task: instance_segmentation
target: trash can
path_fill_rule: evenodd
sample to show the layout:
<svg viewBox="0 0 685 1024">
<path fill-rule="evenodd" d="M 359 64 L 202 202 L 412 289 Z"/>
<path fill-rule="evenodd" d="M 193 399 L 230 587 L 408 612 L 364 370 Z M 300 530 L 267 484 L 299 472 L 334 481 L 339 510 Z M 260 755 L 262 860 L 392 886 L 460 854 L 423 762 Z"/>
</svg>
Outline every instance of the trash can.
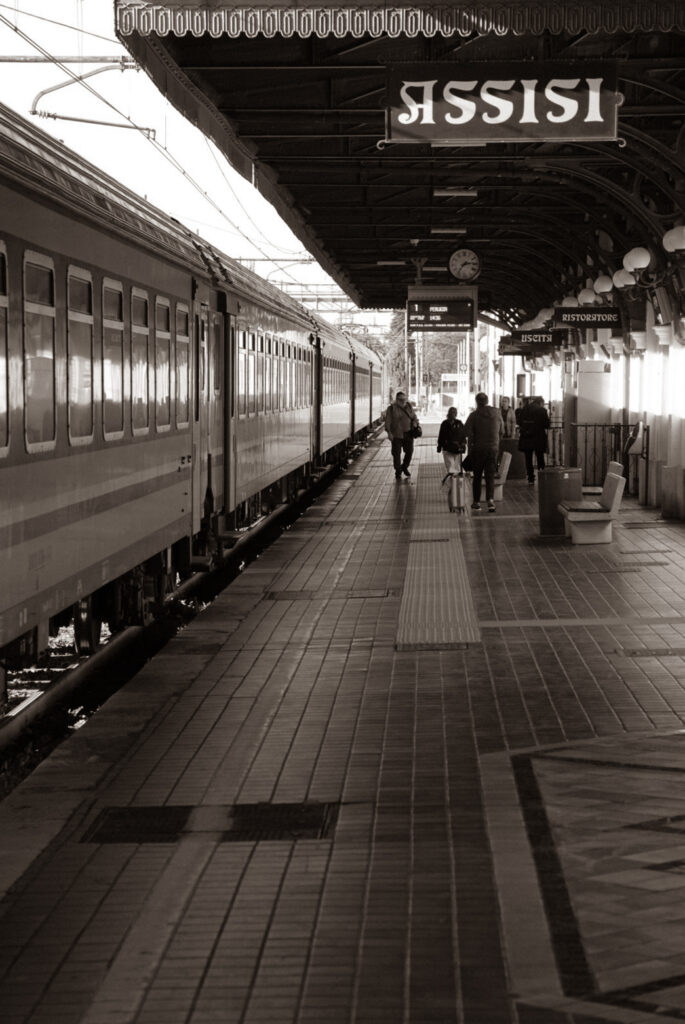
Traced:
<svg viewBox="0 0 685 1024">
<path fill-rule="evenodd" d="M 564 518 L 558 510 L 557 505 L 563 501 L 582 501 L 582 472 L 580 468 L 558 467 L 549 467 L 538 473 L 538 488 L 540 535 L 564 535 L 565 531 Z"/>
<path fill-rule="evenodd" d="M 518 438 L 503 438 L 500 443 L 500 452 L 508 451 L 511 455 L 511 461 L 508 473 L 508 479 L 527 479 L 527 472 L 525 462 L 525 454 L 518 450 Z"/>
</svg>

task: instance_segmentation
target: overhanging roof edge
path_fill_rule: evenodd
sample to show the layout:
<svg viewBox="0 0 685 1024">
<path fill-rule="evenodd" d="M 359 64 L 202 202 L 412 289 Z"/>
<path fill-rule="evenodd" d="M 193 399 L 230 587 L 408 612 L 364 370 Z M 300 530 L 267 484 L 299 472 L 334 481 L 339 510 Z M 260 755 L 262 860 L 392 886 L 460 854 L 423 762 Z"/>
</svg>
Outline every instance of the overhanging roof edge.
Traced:
<svg viewBox="0 0 685 1024">
<path fill-rule="evenodd" d="M 310 253 L 357 306 L 362 306 L 360 293 L 331 259 L 307 223 L 288 200 L 289 192 L 273 181 L 269 171 L 260 164 L 252 149 L 237 136 L 229 123 L 216 109 L 207 98 L 168 57 L 155 41 L 138 35 L 120 38 L 135 59 L 146 71 L 157 88 L 180 113 L 216 144 L 234 169 L 250 182 L 276 210 L 283 220 Z"/>
<path fill-rule="evenodd" d="M 247 4 L 238 0 L 215 0 L 211 4 L 201 0 L 115 0 L 116 26 L 119 35 L 207 35 L 217 38 L 223 35 L 231 37 L 316 36 L 389 37 L 444 36 L 480 34 L 514 35 L 553 33 L 639 32 L 685 30 L 685 6 L 681 0 L 599 0 L 520 0 L 507 3 L 392 3 L 363 0 L 257 0 Z"/>
</svg>

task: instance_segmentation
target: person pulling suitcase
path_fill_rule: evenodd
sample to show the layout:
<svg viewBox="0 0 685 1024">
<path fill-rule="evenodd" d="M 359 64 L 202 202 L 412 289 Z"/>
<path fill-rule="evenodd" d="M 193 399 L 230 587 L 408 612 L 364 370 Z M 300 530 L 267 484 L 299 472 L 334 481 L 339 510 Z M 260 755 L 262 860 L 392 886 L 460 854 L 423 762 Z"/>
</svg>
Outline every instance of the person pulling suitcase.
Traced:
<svg viewBox="0 0 685 1024">
<path fill-rule="evenodd" d="M 443 486 L 449 479 L 448 500 L 450 511 L 465 512 L 466 502 L 465 498 L 466 490 L 465 479 L 462 464 L 462 456 L 466 449 L 466 434 L 464 425 L 457 415 L 456 407 L 449 407 L 447 417 L 441 424 L 437 442 L 437 452 L 442 453 L 447 472 L 442 482 Z"/>
</svg>

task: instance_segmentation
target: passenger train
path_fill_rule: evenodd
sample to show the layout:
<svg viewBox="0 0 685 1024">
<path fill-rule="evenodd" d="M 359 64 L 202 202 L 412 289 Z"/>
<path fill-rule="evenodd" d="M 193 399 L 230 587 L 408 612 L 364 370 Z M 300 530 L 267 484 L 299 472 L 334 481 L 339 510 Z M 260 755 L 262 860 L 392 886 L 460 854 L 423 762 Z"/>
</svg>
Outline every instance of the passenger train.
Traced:
<svg viewBox="0 0 685 1024">
<path fill-rule="evenodd" d="M 32 661 L 47 646 L 49 634 L 74 619 L 77 650 L 85 654 L 97 645 L 103 620 L 113 630 L 149 620 L 165 592 L 200 559 L 210 562 L 224 538 L 295 495 L 322 465 L 337 461 L 382 419 L 383 362 L 373 351 L 351 339 L 21 118 L 0 105 L 0 669 Z"/>
</svg>

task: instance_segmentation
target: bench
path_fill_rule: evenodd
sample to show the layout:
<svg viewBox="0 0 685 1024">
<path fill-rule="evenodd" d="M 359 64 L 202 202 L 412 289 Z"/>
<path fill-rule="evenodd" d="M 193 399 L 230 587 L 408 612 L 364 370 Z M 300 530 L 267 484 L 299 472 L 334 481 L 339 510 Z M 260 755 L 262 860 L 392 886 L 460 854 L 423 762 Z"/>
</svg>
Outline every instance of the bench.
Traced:
<svg viewBox="0 0 685 1024">
<path fill-rule="evenodd" d="M 499 465 L 494 482 L 494 501 L 503 501 L 503 486 L 506 480 L 508 474 L 512 456 L 510 452 L 504 451 L 501 456 Z"/>
<path fill-rule="evenodd" d="M 610 461 L 608 465 L 607 472 L 622 476 L 624 471 L 622 463 L 615 461 Z M 595 495 L 600 495 L 602 491 L 602 487 L 589 486 L 581 488 L 584 496 Z"/>
<path fill-rule="evenodd" d="M 617 515 L 626 482 L 624 476 L 609 471 L 606 476 L 599 500 L 585 499 L 579 502 L 566 501 L 559 504 L 558 509 L 564 518 L 566 536 L 570 536 L 573 544 L 611 543 L 612 537 L 612 524 Z"/>
</svg>

